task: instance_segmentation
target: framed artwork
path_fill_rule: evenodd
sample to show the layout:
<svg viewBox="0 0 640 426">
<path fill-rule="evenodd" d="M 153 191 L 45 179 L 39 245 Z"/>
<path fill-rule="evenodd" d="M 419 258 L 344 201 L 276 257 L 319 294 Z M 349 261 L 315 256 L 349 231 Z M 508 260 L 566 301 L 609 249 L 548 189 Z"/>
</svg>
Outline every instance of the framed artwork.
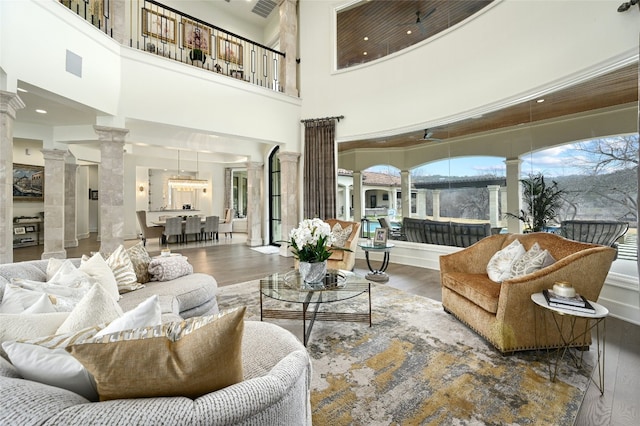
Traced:
<svg viewBox="0 0 640 426">
<path fill-rule="evenodd" d="M 26 232 L 35 232 L 35 226 L 31 225 L 30 226 L 26 226 L 25 229 Z"/>
<path fill-rule="evenodd" d="M 19 235 L 21 235 L 26 233 L 26 231 L 25 227 L 15 227 L 14 230 L 14 234 Z"/>
<path fill-rule="evenodd" d="M 98 190 L 89 190 L 90 194 L 90 199 L 93 200 L 98 200 Z"/>
<path fill-rule="evenodd" d="M 142 18 L 142 28 L 143 34 L 151 36 L 171 43 L 175 43 L 175 35 L 176 23 L 175 19 L 160 14 L 148 9 L 143 9 Z"/>
<path fill-rule="evenodd" d="M 183 32 L 182 43 L 184 47 L 192 49 L 199 49 L 209 55 L 211 51 L 211 29 L 188 19 L 183 18 L 182 20 Z"/>
<path fill-rule="evenodd" d="M 218 59 L 222 60 L 226 62 L 234 63 L 240 66 L 244 65 L 243 64 L 243 46 L 239 43 L 221 37 L 217 37 L 218 41 Z"/>
<path fill-rule="evenodd" d="M 379 228 L 377 229 L 376 229 L 373 242 L 374 246 L 381 247 L 386 247 L 387 241 L 387 229 L 385 228 Z"/>
<path fill-rule="evenodd" d="M 13 163 L 13 196 L 14 200 L 31 201 L 44 201 L 44 167 L 31 165 L 19 164 Z"/>
</svg>

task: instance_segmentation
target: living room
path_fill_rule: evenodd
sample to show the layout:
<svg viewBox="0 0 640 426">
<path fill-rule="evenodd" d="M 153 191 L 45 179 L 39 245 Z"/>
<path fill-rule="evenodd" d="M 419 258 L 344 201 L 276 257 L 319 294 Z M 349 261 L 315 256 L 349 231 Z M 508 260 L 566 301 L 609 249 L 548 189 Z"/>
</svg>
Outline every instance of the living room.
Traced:
<svg viewBox="0 0 640 426">
<path fill-rule="evenodd" d="M 299 118 L 345 115 L 337 127 L 337 145 L 368 139 L 380 139 L 434 127 L 489 112 L 603 71 L 637 59 L 637 16 L 617 13 L 613 4 L 590 1 L 582 12 L 608 28 L 606 37 L 575 17 L 575 8 L 567 4 L 551 5 L 548 10 L 526 2 L 499 2 L 468 25 L 428 43 L 373 64 L 340 71 L 333 69 L 330 45 L 334 4 L 302 1 L 299 6 L 300 32 L 299 58 L 300 98 L 256 90 L 215 77 L 205 76 L 201 70 L 185 70 L 142 52 L 115 48 L 106 37 L 55 5 L 29 6 L 29 19 L 8 22 L 13 5 L 3 5 L 3 90 L 11 92 L 24 81 L 34 89 L 73 106 L 59 124 L 40 125 L 20 120 L 22 113 L 18 110 L 12 137 L 37 143 L 14 151 L 14 163 L 29 163 L 25 148 L 69 148 L 79 160 L 80 167 L 97 169 L 99 158 L 93 124 L 104 124 L 130 129 L 125 153 L 124 239 L 137 236 L 135 210 L 148 204 L 138 193 L 139 184 L 149 168 L 176 169 L 176 153 L 181 152 L 189 170 L 200 169 L 200 174 L 212 182 L 211 193 L 200 206 L 206 213 L 222 213 L 225 202 L 225 167 L 243 167 L 248 162 L 267 163 L 268 154 L 276 144 L 283 151 L 302 152 Z M 340 152 L 338 166 L 361 171 L 371 165 L 391 163 L 404 171 L 435 157 L 433 151 L 447 149 L 443 145 L 416 155 L 415 150 L 361 151 Z M 71 79 L 63 70 L 64 49 L 82 53 L 85 66 L 82 80 Z M 634 286 L 624 279 L 611 289 L 617 302 L 638 299 L 637 278 Z M 4 34 L 23 34 L 36 54 L 20 56 Z M 525 140 L 531 149 L 541 148 L 539 130 L 527 126 L 528 131 L 508 138 Z M 45 208 L 22 204 L 5 213 L 9 222 L 17 215 L 34 215 Z M 492 151 L 491 145 L 484 139 L 459 138 L 447 146 L 462 146 L 473 142 L 476 150 Z M 269 241 L 267 203 L 262 204 L 260 239 Z M 565 136 L 568 141 L 603 132 L 604 125 Z M 628 133 L 629 123 L 612 119 L 608 126 L 612 133 Z M 89 120 L 71 120 L 75 108 L 94 110 Z M 505 41 L 501 30 L 505 22 L 522 29 Z M 37 30 L 55 22 L 50 40 L 40 40 Z M 488 134 L 484 137 L 501 146 L 501 157 L 511 144 Z M 82 189 L 82 215 L 89 211 L 86 188 Z M 78 235 L 89 235 L 91 223 L 83 218 L 84 229 L 78 229 Z M 542 39 L 536 26 L 547 21 L 549 28 Z M 42 63 L 57 65 L 51 73 L 41 73 Z M 412 70 L 419 70 L 419 84 L 406 77 Z M 206 16 L 205 20 L 226 27 L 226 23 Z M 402 249 L 394 253 L 394 260 L 402 259 Z M 198 161 L 190 153 L 202 151 Z M 491 90 L 479 90 L 495 81 Z M 185 11 L 198 16 L 199 9 Z M 183 8 L 182 2 L 173 2 L 173 6 Z M 30 31 L 16 28 L 24 23 Z M 437 253 L 428 258 L 434 265 Z"/>
</svg>

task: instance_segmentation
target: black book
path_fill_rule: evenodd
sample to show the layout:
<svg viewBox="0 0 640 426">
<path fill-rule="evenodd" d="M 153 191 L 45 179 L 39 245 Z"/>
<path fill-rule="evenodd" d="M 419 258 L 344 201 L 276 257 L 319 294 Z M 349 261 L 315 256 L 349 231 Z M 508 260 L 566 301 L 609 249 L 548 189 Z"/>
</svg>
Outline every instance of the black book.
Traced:
<svg viewBox="0 0 640 426">
<path fill-rule="evenodd" d="M 596 312 L 592 305 L 582 296 L 580 296 L 584 303 L 584 306 L 578 306 L 570 304 L 561 303 L 553 301 L 550 297 L 550 290 L 543 290 L 543 294 L 549 306 L 578 312 L 589 313 L 593 314 Z"/>
<path fill-rule="evenodd" d="M 571 297 L 561 296 L 555 293 L 553 290 L 549 289 L 550 290 L 544 290 L 547 294 L 548 301 L 563 304 L 584 307 L 586 306 L 587 300 L 579 294 L 575 294 L 575 296 Z"/>
</svg>

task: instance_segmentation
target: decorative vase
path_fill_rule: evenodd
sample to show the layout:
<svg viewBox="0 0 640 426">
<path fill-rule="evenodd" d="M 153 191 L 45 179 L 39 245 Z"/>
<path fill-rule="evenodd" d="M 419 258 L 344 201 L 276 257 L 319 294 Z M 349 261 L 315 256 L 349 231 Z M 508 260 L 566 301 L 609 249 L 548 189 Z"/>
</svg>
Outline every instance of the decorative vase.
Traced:
<svg viewBox="0 0 640 426">
<path fill-rule="evenodd" d="M 326 260 L 321 262 L 299 262 L 299 270 L 304 282 L 312 284 L 317 284 L 323 282 L 327 271 L 327 264 Z"/>
</svg>

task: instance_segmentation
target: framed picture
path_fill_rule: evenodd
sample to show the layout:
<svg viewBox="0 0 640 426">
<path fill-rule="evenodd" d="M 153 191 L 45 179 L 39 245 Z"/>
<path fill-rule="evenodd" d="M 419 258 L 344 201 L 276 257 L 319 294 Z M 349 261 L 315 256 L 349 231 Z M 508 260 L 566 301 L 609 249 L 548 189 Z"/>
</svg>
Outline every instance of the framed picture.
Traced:
<svg viewBox="0 0 640 426">
<path fill-rule="evenodd" d="M 387 229 L 385 228 L 379 228 L 377 229 L 376 229 L 373 242 L 375 247 L 376 246 L 381 247 L 385 247 L 387 243 Z"/>
<path fill-rule="evenodd" d="M 90 192 L 90 199 L 93 200 L 98 200 L 98 190 L 89 190 Z"/>
<path fill-rule="evenodd" d="M 240 66 L 244 65 L 243 64 L 243 47 L 241 44 L 225 38 L 217 37 L 218 41 L 218 59 L 222 60 L 226 62 L 234 63 Z"/>
<path fill-rule="evenodd" d="M 142 28 L 143 34 L 151 36 L 171 43 L 175 43 L 175 36 L 176 22 L 174 18 L 168 17 L 147 9 L 143 9 L 142 16 Z"/>
<path fill-rule="evenodd" d="M 20 164 L 13 164 L 13 200 L 32 201 L 44 201 L 44 167 L 39 166 Z"/>
<path fill-rule="evenodd" d="M 230 74 L 231 77 L 243 80 L 244 79 L 244 75 L 242 70 L 232 70 L 231 69 Z"/>
<path fill-rule="evenodd" d="M 211 51 L 211 29 L 188 19 L 183 18 L 182 20 L 183 32 L 182 43 L 184 47 L 192 49 L 199 49 L 209 55 Z"/>
<path fill-rule="evenodd" d="M 15 227 L 14 230 L 14 234 L 19 235 L 21 235 L 26 233 L 26 231 L 25 227 Z"/>
<path fill-rule="evenodd" d="M 25 229 L 26 232 L 35 232 L 35 226 L 31 225 L 30 226 L 26 226 Z"/>
</svg>

